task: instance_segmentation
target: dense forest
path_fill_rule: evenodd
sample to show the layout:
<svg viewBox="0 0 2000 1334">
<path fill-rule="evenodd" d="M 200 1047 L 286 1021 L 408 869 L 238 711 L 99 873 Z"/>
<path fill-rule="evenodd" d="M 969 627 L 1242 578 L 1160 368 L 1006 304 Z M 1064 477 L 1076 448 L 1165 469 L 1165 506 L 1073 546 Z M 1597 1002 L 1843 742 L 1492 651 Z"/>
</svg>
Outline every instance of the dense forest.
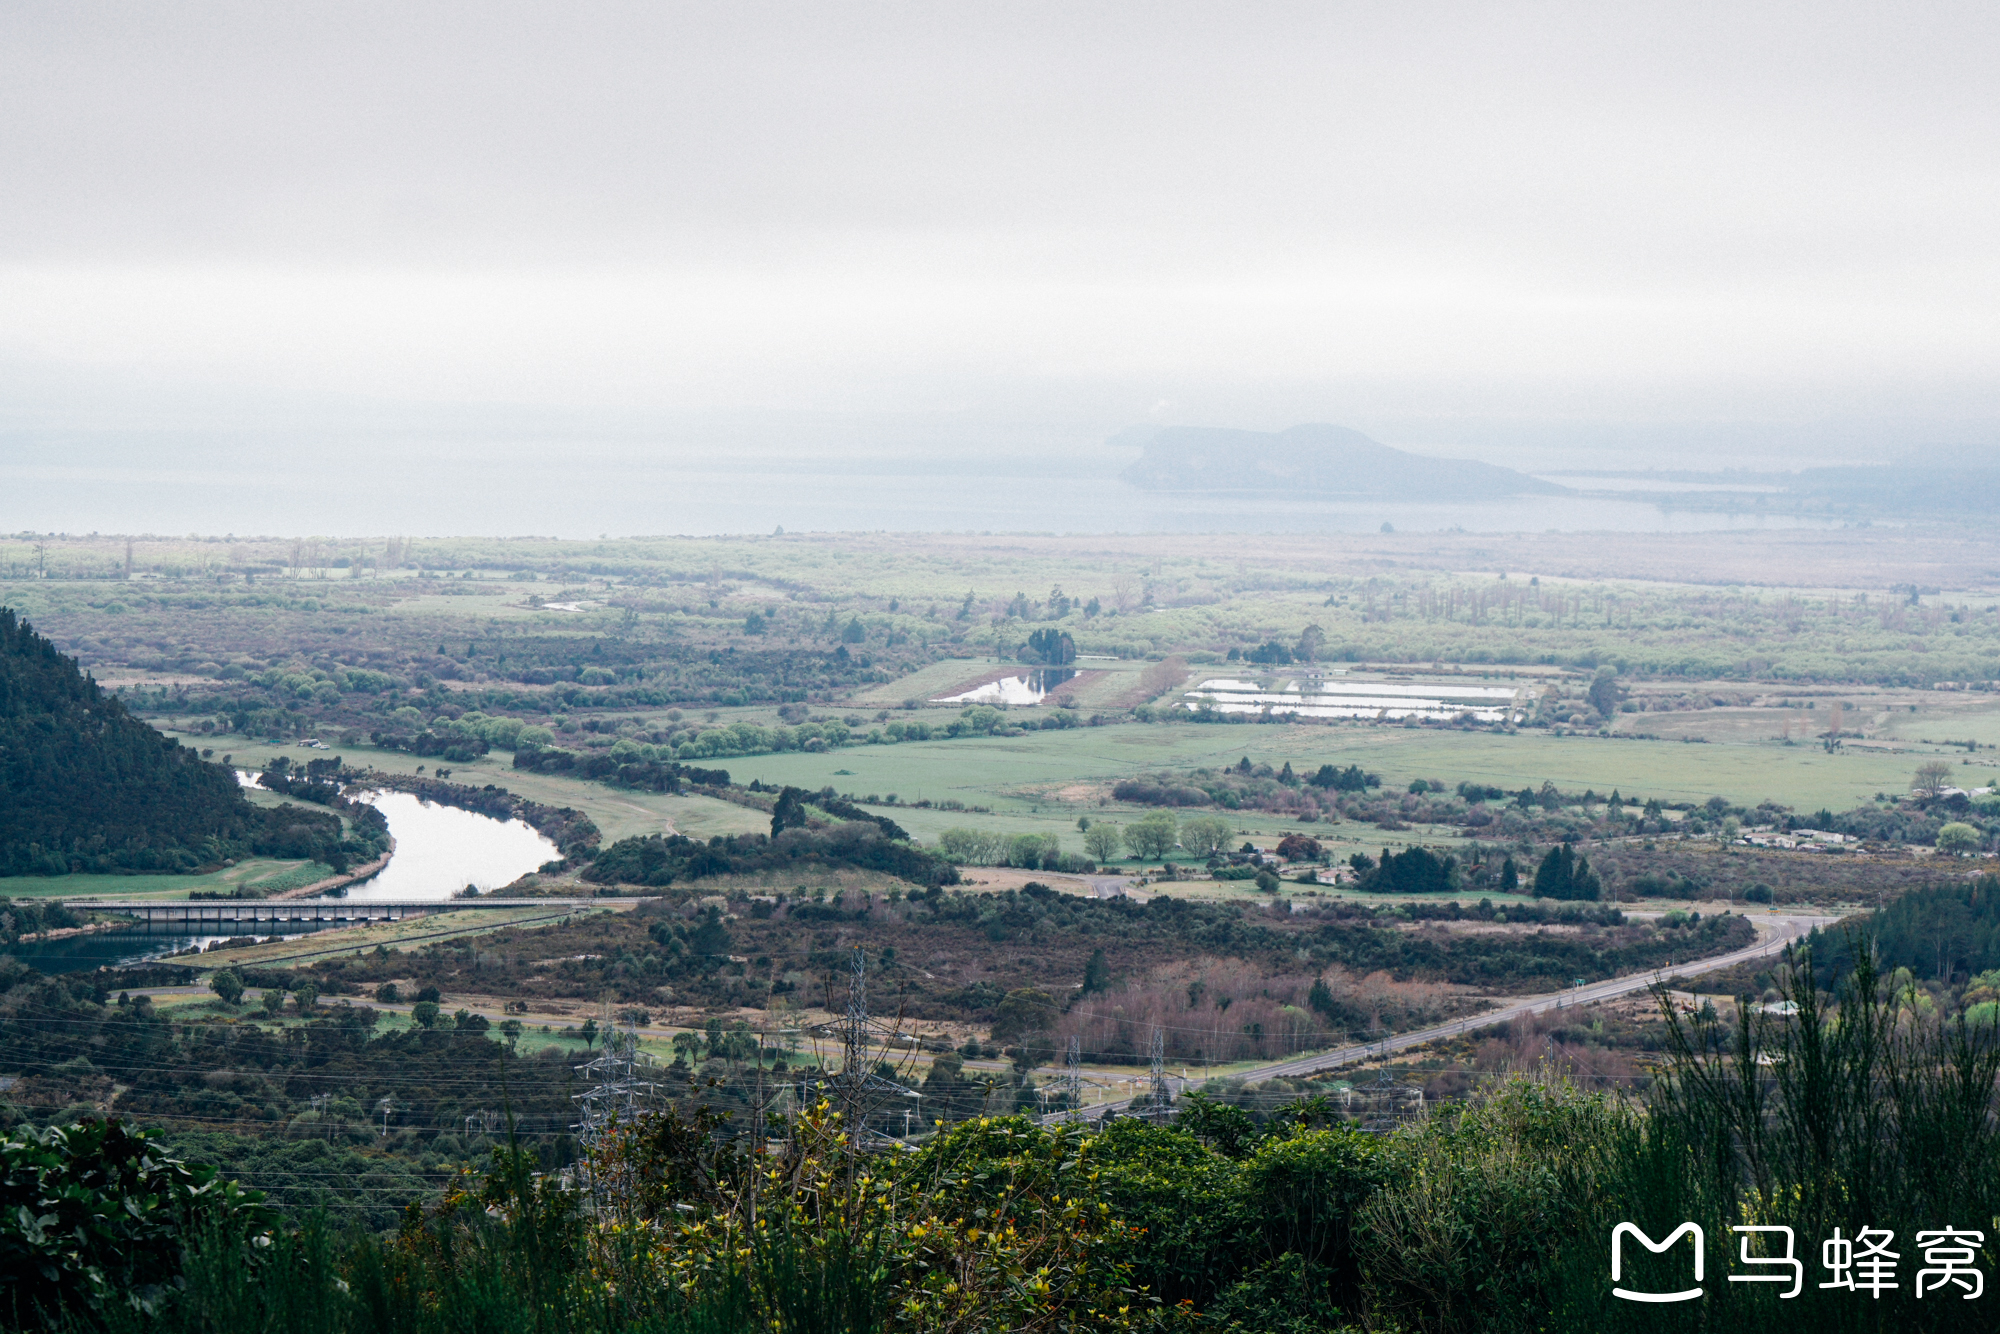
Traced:
<svg viewBox="0 0 2000 1334">
<path fill-rule="evenodd" d="M 249 853 L 316 860 L 341 868 L 379 852 L 380 831 L 366 829 L 347 839 L 337 816 L 288 806 L 273 810 L 251 805 L 228 767 L 210 763 L 140 721 L 10 609 L 0 608 L 0 875 L 58 875 L 76 871 L 174 872 L 191 870 Z"/>
<path fill-rule="evenodd" d="M 1949 987 L 2000 968 L 2000 882 L 1984 877 L 1955 884 L 1932 885 L 1902 895 L 1867 916 L 1862 931 L 1851 925 L 1815 932 L 1809 944 L 1824 979 L 1838 978 L 1853 969 L 1856 943 L 1864 938 L 1884 970 L 1902 969 L 1917 978 Z"/>
</svg>

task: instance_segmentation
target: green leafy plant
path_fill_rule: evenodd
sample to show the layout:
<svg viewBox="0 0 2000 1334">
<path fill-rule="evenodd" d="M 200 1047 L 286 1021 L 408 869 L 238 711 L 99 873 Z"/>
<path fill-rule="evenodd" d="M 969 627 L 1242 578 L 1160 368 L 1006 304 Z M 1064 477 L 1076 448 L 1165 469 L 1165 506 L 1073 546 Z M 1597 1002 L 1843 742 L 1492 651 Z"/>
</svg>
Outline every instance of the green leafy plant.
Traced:
<svg viewBox="0 0 2000 1334">
<path fill-rule="evenodd" d="M 259 1196 L 219 1178 L 214 1168 L 189 1166 L 167 1155 L 154 1137 L 115 1119 L 16 1131 L 0 1143 L 0 1304 L 16 1319 L 68 1309 L 89 1309 L 120 1300 L 153 1307 L 181 1272 L 184 1242 L 191 1230 L 204 1229 L 236 1239 L 263 1233 L 274 1220 Z"/>
</svg>

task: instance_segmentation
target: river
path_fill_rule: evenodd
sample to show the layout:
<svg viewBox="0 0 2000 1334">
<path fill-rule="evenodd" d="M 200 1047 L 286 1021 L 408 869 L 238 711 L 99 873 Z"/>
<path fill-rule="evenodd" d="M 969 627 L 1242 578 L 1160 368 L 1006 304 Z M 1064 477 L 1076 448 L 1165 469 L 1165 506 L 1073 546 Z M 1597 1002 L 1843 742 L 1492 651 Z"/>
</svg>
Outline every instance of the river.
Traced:
<svg viewBox="0 0 2000 1334">
<path fill-rule="evenodd" d="M 484 893 L 503 886 L 561 855 L 553 843 L 520 820 L 505 821 L 433 803 L 403 792 L 380 792 L 360 797 L 383 811 L 396 846 L 388 866 L 375 877 L 347 889 L 346 897 L 364 901 L 449 899 L 471 884 Z M 79 971 L 158 958 L 226 937 L 136 928 L 20 945 L 7 952 L 44 973 Z M 135 878 L 134 889 L 143 887 L 143 879 Z"/>
<path fill-rule="evenodd" d="M 431 802 L 403 792 L 371 793 L 362 798 L 383 811 L 396 848 L 388 866 L 373 878 L 348 890 L 347 897 L 363 901 L 448 899 L 471 885 L 485 893 L 510 883 L 561 855 L 554 843 L 518 819 L 505 821 Z"/>
</svg>

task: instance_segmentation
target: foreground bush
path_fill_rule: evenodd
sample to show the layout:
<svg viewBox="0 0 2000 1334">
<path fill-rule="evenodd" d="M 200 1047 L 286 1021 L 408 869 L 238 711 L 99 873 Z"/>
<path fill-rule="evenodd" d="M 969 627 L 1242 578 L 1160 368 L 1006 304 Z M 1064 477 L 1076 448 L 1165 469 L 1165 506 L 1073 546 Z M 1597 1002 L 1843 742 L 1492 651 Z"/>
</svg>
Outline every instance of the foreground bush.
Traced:
<svg viewBox="0 0 2000 1334">
<path fill-rule="evenodd" d="M 1979 1233 L 1972 1268 L 1991 1281 L 2000 1208 L 2000 1136 L 1994 1119 L 2000 1040 L 1883 985 L 1864 949 L 1835 993 L 1818 991 L 1808 959 L 1794 960 L 1790 993 L 1798 1011 L 1682 1020 L 1669 1008 L 1670 1045 L 1648 1101 L 1585 1093 L 1550 1075 L 1517 1076 L 1389 1134 L 1363 1134 L 1305 1098 L 1258 1118 L 1225 1102 L 1189 1097 L 1173 1126 L 1126 1119 L 1092 1129 L 986 1117 L 939 1130 L 921 1149 L 860 1153 L 851 1122 L 823 1103 L 752 1138 L 712 1111 L 651 1115 L 606 1136 L 568 1178 L 539 1174 L 532 1154 L 511 1150 L 388 1236 L 335 1238 L 314 1221 L 277 1234 L 245 1228 L 254 1206 L 154 1209 L 147 1173 L 99 1173 L 99 1143 L 127 1132 L 81 1127 L 18 1143 L 48 1199 L 75 1182 L 108 1241 L 71 1266 L 57 1245 L 37 1301 L 16 1304 L 17 1320 L 130 1331 L 708 1331 L 1232 1330 L 1237 1331 L 1530 1331 L 1989 1330 L 2000 1291 L 1963 1301 L 1966 1284 L 1917 1297 L 1918 1232 L 1952 1226 Z M 1685 1303 L 1639 1304 L 1613 1297 L 1609 1263 L 1611 1231 L 1626 1221 L 1661 1239 L 1691 1221 L 1705 1234 L 1703 1296 Z M 1824 1286 L 1821 1241 L 1892 1230 L 1901 1261 L 1882 1293 Z M 1770 1272 L 1741 1262 L 1739 1226 L 1793 1228 L 1802 1290 L 1729 1280 Z M 1664 1255 L 1629 1246 L 1621 1283 L 1657 1294 L 1687 1287 L 1692 1253 L 1687 1242 Z M 180 1246 L 165 1219 L 194 1220 Z"/>
<path fill-rule="evenodd" d="M 0 1142 L 0 1309 L 18 1323 L 123 1304 L 156 1307 L 180 1273 L 186 1236 L 198 1234 L 237 1244 L 250 1235 L 264 1233 L 274 1219 L 256 1196 L 218 1178 L 214 1168 L 192 1168 L 167 1156 L 153 1138 L 114 1119 L 39 1130 L 23 1128 Z"/>
</svg>

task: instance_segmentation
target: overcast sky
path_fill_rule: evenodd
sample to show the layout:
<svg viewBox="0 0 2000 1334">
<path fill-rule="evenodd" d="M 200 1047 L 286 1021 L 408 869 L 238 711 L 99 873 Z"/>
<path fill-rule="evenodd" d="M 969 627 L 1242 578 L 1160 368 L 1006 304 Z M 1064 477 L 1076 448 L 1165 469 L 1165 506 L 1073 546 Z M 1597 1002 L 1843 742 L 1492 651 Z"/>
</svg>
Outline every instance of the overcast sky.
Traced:
<svg viewBox="0 0 2000 1334">
<path fill-rule="evenodd" d="M 1877 451 L 1934 441 L 1993 443 L 2000 414 L 1999 10 L 1990 5 L 884 4 L 37 4 L 12 0 L 0 25 L 0 421 L 11 424 L 254 422 L 349 411 L 424 419 L 613 413 L 637 421 L 779 414 L 1051 423 L 1096 434 L 1141 419 L 1271 427 L 1312 419 L 1347 422 L 1415 447 L 1444 440 L 1489 455 L 1542 435 L 1615 443 L 1768 428 L 1770 448 Z"/>
</svg>

